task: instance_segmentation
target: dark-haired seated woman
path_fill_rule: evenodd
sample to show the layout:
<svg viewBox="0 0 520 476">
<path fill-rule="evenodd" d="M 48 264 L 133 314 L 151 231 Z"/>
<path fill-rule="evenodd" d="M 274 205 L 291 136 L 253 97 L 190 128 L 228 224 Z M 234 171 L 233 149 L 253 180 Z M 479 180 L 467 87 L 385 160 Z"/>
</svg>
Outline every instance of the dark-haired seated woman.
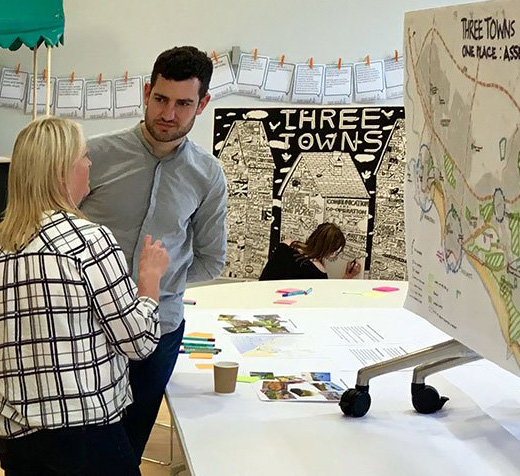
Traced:
<svg viewBox="0 0 520 476">
<path fill-rule="evenodd" d="M 261 273 L 259 280 L 315 279 L 327 279 L 328 277 L 323 261 L 342 252 L 346 243 L 345 237 L 339 227 L 332 223 L 323 223 L 318 226 L 305 242 L 295 241 L 288 239 L 280 243 L 277 247 Z M 356 261 L 347 265 L 343 278 L 348 279 L 355 277 L 360 271 L 360 264 Z"/>
</svg>

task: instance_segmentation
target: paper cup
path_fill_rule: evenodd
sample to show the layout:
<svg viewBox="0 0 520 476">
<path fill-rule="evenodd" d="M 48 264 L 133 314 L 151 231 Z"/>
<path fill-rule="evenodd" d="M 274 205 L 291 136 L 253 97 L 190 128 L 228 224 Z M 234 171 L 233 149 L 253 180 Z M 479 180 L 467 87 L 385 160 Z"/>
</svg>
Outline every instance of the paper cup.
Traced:
<svg viewBox="0 0 520 476">
<path fill-rule="evenodd" d="M 228 362 L 222 361 L 214 363 L 213 369 L 214 371 L 214 387 L 215 393 L 224 394 L 233 393 L 235 390 L 239 364 L 236 362 Z"/>
</svg>

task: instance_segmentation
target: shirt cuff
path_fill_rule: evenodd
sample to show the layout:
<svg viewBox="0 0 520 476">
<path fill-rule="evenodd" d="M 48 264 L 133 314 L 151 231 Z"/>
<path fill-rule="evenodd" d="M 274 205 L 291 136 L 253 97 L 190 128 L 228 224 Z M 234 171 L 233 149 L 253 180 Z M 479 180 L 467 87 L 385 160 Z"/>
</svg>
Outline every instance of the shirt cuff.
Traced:
<svg viewBox="0 0 520 476">
<path fill-rule="evenodd" d="M 153 298 L 146 296 L 139 296 L 138 299 L 140 303 L 144 303 L 153 313 L 157 313 L 159 309 L 159 304 Z"/>
</svg>

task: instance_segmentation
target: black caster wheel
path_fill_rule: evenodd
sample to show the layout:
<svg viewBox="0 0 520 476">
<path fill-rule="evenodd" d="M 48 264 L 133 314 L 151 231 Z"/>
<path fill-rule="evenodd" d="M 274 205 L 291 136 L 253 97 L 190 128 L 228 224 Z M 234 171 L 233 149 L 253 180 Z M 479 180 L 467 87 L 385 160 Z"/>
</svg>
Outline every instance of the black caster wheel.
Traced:
<svg viewBox="0 0 520 476">
<path fill-rule="evenodd" d="M 346 416 L 361 417 L 367 413 L 371 404 L 371 398 L 368 392 L 368 386 L 364 387 L 355 386 L 357 387 L 350 389 L 343 393 L 341 400 L 339 404 L 341 409 Z"/>
<path fill-rule="evenodd" d="M 448 397 L 440 396 L 437 390 L 433 387 L 428 385 L 412 383 L 412 402 L 416 411 L 423 414 L 430 414 L 440 410 L 449 399 Z"/>
</svg>

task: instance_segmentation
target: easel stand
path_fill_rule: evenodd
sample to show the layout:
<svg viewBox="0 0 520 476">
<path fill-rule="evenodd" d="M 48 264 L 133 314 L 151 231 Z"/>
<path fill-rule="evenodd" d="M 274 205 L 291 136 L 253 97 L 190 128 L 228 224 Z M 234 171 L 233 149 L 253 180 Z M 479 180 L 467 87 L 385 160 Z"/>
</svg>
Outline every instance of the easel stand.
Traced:
<svg viewBox="0 0 520 476">
<path fill-rule="evenodd" d="M 435 388 L 424 383 L 426 377 L 435 373 L 467 363 L 481 359 L 482 357 L 456 340 L 450 340 L 445 342 L 399 357 L 360 369 L 358 372 L 356 386 L 344 392 L 341 399 L 340 406 L 346 416 L 361 417 L 367 413 L 370 407 L 371 399 L 369 392 L 369 380 L 377 376 L 415 366 L 411 387 L 413 407 L 420 413 L 433 413 L 440 409 L 449 398 L 441 397 Z"/>
</svg>

